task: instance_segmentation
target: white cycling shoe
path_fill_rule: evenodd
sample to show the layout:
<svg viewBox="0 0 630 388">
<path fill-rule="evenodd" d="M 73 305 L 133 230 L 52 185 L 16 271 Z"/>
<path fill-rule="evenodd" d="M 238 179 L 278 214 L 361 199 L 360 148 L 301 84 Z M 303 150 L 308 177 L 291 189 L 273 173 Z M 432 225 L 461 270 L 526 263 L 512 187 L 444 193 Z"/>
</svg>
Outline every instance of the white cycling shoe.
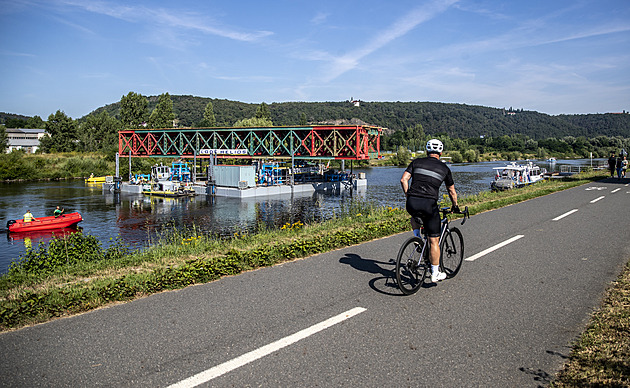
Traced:
<svg viewBox="0 0 630 388">
<path fill-rule="evenodd" d="M 431 277 L 431 281 L 434 283 L 436 283 L 443 280 L 447 277 L 446 273 L 439 271 L 436 272 L 438 273 L 432 273 Z"/>
</svg>

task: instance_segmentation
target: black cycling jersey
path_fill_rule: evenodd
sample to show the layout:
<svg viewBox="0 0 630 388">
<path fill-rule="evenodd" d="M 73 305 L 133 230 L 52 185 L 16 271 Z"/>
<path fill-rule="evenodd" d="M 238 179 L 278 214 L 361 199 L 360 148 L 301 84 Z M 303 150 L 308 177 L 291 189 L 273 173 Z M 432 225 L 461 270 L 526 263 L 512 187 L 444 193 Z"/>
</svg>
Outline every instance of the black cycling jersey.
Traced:
<svg viewBox="0 0 630 388">
<path fill-rule="evenodd" d="M 443 181 L 447 187 L 454 184 L 451 171 L 445 163 L 434 157 L 427 157 L 423 158 L 418 158 L 412 161 L 405 171 L 412 175 L 411 183 L 406 194 L 410 196 L 433 199 L 437 201 L 439 197 L 439 189 Z"/>
</svg>

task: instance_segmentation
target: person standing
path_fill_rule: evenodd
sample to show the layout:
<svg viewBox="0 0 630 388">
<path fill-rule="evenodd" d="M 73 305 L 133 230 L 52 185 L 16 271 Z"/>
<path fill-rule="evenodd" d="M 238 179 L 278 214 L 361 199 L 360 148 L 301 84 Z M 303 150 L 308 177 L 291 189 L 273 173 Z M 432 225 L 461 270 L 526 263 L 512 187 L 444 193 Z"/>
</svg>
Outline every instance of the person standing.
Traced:
<svg viewBox="0 0 630 388">
<path fill-rule="evenodd" d="M 31 222 L 37 219 L 31 214 L 30 210 L 26 210 L 28 211 L 24 214 L 23 219 L 24 222 Z"/>
<path fill-rule="evenodd" d="M 440 252 L 439 239 L 441 228 L 440 215 L 438 206 L 439 190 L 440 186 L 444 182 L 452 204 L 452 212 L 459 213 L 457 198 L 451 171 L 447 165 L 439 160 L 443 149 L 443 143 L 436 139 L 430 139 L 426 145 L 427 157 L 414 159 L 403 173 L 401 180 L 401 185 L 406 198 L 406 210 L 413 217 L 417 217 L 421 219 L 428 237 L 430 250 L 429 254 L 432 270 L 431 281 L 435 283 L 446 278 L 446 273 L 439 271 Z M 419 227 L 414 224 L 414 228 Z"/>
<path fill-rule="evenodd" d="M 626 178 L 626 173 L 628 166 L 628 161 L 626 156 L 624 156 L 622 162 L 622 173 L 624 178 Z"/>
<path fill-rule="evenodd" d="M 59 217 L 64 212 L 65 208 L 60 210 L 59 206 L 57 206 L 56 209 L 55 209 L 53 214 L 55 218 Z"/>
<path fill-rule="evenodd" d="M 618 180 L 621 180 L 623 171 L 623 161 L 621 157 L 618 157 L 616 161 L 616 168 Z"/>
<path fill-rule="evenodd" d="M 608 160 L 608 163 L 610 171 L 610 176 L 611 178 L 614 177 L 615 170 L 616 166 L 616 159 L 614 151 L 613 153 L 612 151 L 611 155 Z"/>
</svg>

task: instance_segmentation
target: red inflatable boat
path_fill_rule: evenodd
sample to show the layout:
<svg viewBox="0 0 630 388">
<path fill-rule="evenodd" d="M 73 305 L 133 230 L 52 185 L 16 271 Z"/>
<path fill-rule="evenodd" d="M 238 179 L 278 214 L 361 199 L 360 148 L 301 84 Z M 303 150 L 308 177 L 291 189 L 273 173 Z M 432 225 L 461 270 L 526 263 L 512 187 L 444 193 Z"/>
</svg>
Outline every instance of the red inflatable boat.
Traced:
<svg viewBox="0 0 630 388">
<path fill-rule="evenodd" d="M 7 221 L 7 228 L 9 232 L 25 232 L 58 229 L 77 226 L 76 225 L 83 220 L 79 212 L 72 213 L 64 214 L 58 217 L 51 216 L 45 217 L 38 217 L 34 220 L 30 222 L 24 222 L 23 220 Z"/>
</svg>

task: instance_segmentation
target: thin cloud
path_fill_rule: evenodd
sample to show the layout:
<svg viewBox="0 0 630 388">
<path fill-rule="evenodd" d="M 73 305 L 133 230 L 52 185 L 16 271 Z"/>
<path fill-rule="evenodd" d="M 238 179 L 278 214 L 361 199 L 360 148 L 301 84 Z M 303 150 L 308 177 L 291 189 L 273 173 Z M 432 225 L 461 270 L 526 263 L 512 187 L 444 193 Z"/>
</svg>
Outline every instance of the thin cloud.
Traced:
<svg viewBox="0 0 630 388">
<path fill-rule="evenodd" d="M 30 53 L 16 52 L 10 51 L 0 50 L 0 55 L 4 56 L 19 57 L 36 57 L 36 55 Z"/>
<path fill-rule="evenodd" d="M 157 8 L 153 9 L 148 7 L 120 5 L 113 3 L 101 1 L 83 1 L 61 0 L 60 4 L 79 8 L 89 12 L 103 15 L 133 23 L 148 22 L 169 27 L 193 30 L 234 40 L 250 42 L 258 40 L 273 34 L 269 31 L 240 32 L 227 27 L 221 26 L 217 22 L 215 25 L 208 23 L 209 16 L 191 12 L 184 12 L 171 9 Z"/>
<path fill-rule="evenodd" d="M 318 25 L 323 24 L 327 19 L 329 15 L 328 13 L 319 12 L 310 20 L 311 24 Z"/>
<path fill-rule="evenodd" d="M 343 74 L 357 67 L 360 60 L 385 46 L 394 40 L 405 35 L 415 28 L 419 25 L 433 18 L 437 15 L 445 11 L 451 6 L 457 2 L 457 0 L 443 0 L 441 1 L 435 1 L 424 6 L 415 9 L 394 23 L 381 34 L 375 37 L 364 46 L 334 59 L 331 67 L 327 71 L 328 76 L 324 77 L 324 82 L 329 82 Z"/>
</svg>

